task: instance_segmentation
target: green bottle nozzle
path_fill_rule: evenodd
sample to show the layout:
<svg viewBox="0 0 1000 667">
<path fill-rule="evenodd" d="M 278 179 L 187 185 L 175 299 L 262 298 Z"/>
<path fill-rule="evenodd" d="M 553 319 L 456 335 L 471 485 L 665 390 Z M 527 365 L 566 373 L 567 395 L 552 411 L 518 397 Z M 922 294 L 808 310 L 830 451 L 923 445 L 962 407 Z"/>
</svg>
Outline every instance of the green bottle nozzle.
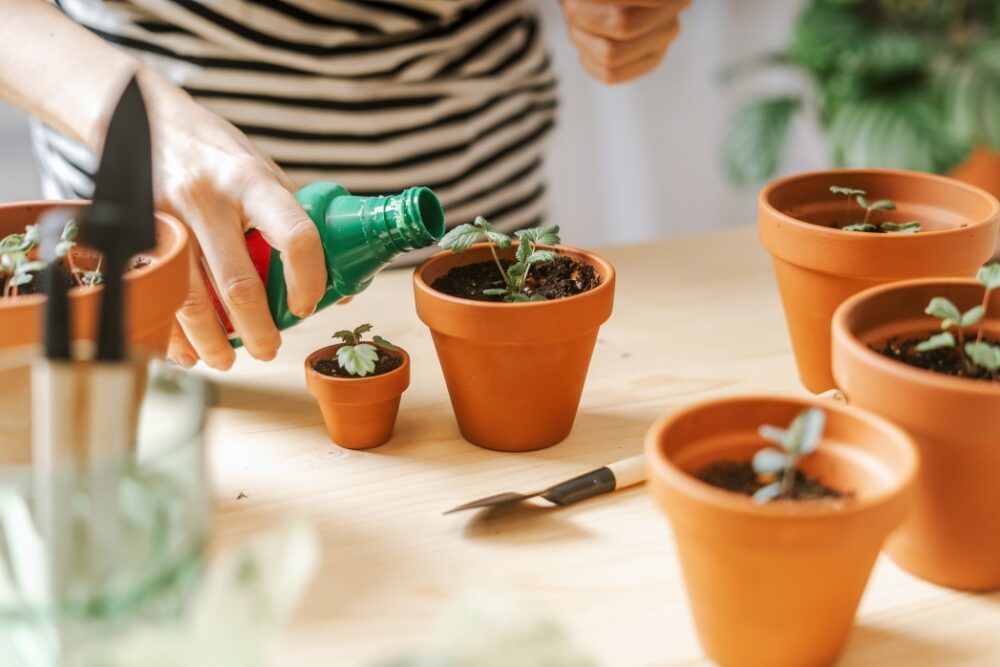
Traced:
<svg viewBox="0 0 1000 667">
<path fill-rule="evenodd" d="M 329 182 L 319 182 L 308 185 L 296 193 L 296 197 L 316 226 L 324 249 L 327 271 L 327 290 L 317 306 L 317 311 L 365 289 L 376 274 L 398 256 L 411 250 L 428 247 L 440 239 L 445 232 L 445 216 L 439 200 L 431 189 L 424 187 L 412 187 L 397 195 L 369 197 L 352 196 L 342 185 Z M 287 296 L 283 262 L 279 252 L 269 247 L 258 232 L 252 230 L 247 236 L 248 249 L 258 271 L 265 283 L 271 313 L 278 330 L 284 330 L 301 320 L 288 311 Z M 217 299 L 216 304 L 234 347 L 242 345 Z"/>
</svg>

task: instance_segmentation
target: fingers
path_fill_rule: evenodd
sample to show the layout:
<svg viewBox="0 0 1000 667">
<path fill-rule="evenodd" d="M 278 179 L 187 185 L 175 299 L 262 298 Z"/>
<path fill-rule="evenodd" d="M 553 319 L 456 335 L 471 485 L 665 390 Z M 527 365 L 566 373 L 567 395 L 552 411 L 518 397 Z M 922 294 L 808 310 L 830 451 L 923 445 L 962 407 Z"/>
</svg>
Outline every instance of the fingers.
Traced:
<svg viewBox="0 0 1000 667">
<path fill-rule="evenodd" d="M 249 353 L 256 358 L 266 361 L 274 358 L 280 345 L 280 336 L 269 312 L 264 286 L 249 257 L 243 233 L 243 225 L 238 212 L 230 201 L 218 194 L 214 184 L 208 181 L 193 180 L 185 184 L 183 196 L 175 206 L 182 219 L 194 229 L 220 298 L 225 306 L 231 321 Z M 189 339 L 200 353 L 201 335 L 209 336 L 206 317 L 198 317 L 203 326 L 196 333 L 182 320 Z M 201 299 L 201 292 L 193 292 L 199 315 L 212 308 L 210 299 Z M 218 339 L 213 336 L 204 340 L 204 344 L 215 348 Z"/>
<path fill-rule="evenodd" d="M 243 208 L 249 225 L 259 230 L 270 244 L 281 253 L 288 292 L 288 305 L 291 312 L 300 318 L 310 315 L 325 292 L 327 276 L 325 256 L 319 235 L 315 225 L 291 193 L 273 180 L 263 179 L 245 194 Z"/>
<path fill-rule="evenodd" d="M 593 76 L 607 83 L 619 83 L 636 78 L 652 69 L 664 56 L 670 44 L 679 33 L 678 13 L 689 4 L 690 0 L 562 0 L 569 27 L 570 37 L 578 49 L 584 67 Z"/>
<path fill-rule="evenodd" d="M 176 314 L 177 325 L 172 333 L 169 353 L 171 358 L 179 365 L 187 367 L 195 363 L 187 364 L 186 354 L 192 355 L 194 360 L 200 357 L 208 366 L 220 370 L 226 370 L 231 367 L 236 358 L 235 351 L 230 344 L 220 322 L 209 292 L 201 269 L 197 249 L 192 246 L 192 253 L 190 283 L 188 296 Z"/>
<path fill-rule="evenodd" d="M 631 3 L 627 4 L 597 0 L 563 0 L 563 8 L 570 26 L 592 34 L 620 41 L 631 40 L 659 29 L 676 19 L 681 10 L 687 6 L 690 0 L 661 0 L 650 7 Z"/>
<path fill-rule="evenodd" d="M 197 354 L 193 347 L 187 339 L 179 322 L 175 319 L 172 326 L 167 353 L 168 358 L 180 367 L 187 369 L 193 367 L 198 359 Z"/>
</svg>

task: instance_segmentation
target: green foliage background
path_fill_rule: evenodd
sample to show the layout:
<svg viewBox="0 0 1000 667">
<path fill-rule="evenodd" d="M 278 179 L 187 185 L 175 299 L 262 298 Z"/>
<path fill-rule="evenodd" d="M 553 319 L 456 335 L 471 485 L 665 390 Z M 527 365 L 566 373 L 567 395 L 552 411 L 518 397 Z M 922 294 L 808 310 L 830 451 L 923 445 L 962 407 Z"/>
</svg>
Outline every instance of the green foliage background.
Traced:
<svg viewBox="0 0 1000 667">
<path fill-rule="evenodd" d="M 728 176 L 738 184 L 755 183 L 772 177 L 778 169 L 793 115 L 814 108 L 839 166 L 900 168 L 942 173 L 954 167 L 980 144 L 1000 151 L 1000 0 L 811 0 L 798 19 L 786 50 L 736 65 L 725 74 L 726 79 L 748 76 L 762 68 L 791 67 L 806 72 L 814 85 L 812 91 L 753 100 L 736 113 L 725 137 L 723 156 Z"/>
</svg>

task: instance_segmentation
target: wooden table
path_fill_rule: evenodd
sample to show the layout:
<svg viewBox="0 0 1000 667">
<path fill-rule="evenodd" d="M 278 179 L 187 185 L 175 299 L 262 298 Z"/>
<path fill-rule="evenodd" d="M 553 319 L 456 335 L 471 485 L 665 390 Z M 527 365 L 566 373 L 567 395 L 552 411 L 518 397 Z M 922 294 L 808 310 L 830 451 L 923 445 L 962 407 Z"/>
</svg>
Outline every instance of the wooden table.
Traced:
<svg viewBox="0 0 1000 667">
<path fill-rule="evenodd" d="M 428 331 L 414 313 L 409 271 L 387 272 L 356 302 L 321 313 L 287 333 L 278 360 L 264 365 L 244 357 L 229 374 L 214 374 L 221 388 L 210 428 L 210 454 L 218 500 L 217 544 L 222 546 L 246 539 L 267 526 L 299 517 L 313 521 L 322 535 L 323 565 L 295 620 L 281 641 L 280 664 L 292 667 L 360 667 L 422 643 L 447 600 L 465 588 L 499 584 L 522 592 L 558 617 L 579 642 L 605 667 L 705 665 L 692 625 L 668 524 L 642 486 L 565 509 L 535 511 L 482 521 L 473 514 L 442 516 L 442 510 L 476 497 L 506 490 L 530 490 L 640 451 L 645 430 L 654 419 L 681 406 L 717 396 L 755 392 L 800 392 L 768 260 L 750 227 L 696 237 L 606 250 L 619 273 L 615 312 L 601 332 L 574 432 L 562 445 L 530 454 L 504 454 L 478 449 L 460 438 Z M 911 578 L 883 557 L 876 568 L 842 665 L 919 667 L 1000 664 L 1000 595 L 961 595 Z M 317 407 L 305 390 L 302 365 L 307 353 L 328 343 L 333 330 L 366 322 L 413 355 L 413 380 L 404 399 L 393 441 L 368 453 L 344 451 L 328 442 Z"/>
</svg>

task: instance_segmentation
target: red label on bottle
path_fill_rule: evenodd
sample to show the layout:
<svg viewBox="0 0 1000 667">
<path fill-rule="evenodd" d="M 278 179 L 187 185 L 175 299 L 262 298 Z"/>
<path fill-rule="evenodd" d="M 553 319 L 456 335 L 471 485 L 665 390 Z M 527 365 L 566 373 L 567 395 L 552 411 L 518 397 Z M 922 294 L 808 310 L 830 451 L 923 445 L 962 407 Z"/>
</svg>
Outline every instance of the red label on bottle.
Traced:
<svg viewBox="0 0 1000 667">
<path fill-rule="evenodd" d="M 272 252 L 272 248 L 258 230 L 251 230 L 245 234 L 245 239 L 249 256 L 262 282 L 266 287 L 268 280 Z M 230 340 L 238 337 L 224 304 L 218 295 L 218 287 L 207 265 L 206 260 L 202 256 L 201 261 L 202 272 L 205 277 L 211 300 L 220 320 L 223 325 Z"/>
</svg>

